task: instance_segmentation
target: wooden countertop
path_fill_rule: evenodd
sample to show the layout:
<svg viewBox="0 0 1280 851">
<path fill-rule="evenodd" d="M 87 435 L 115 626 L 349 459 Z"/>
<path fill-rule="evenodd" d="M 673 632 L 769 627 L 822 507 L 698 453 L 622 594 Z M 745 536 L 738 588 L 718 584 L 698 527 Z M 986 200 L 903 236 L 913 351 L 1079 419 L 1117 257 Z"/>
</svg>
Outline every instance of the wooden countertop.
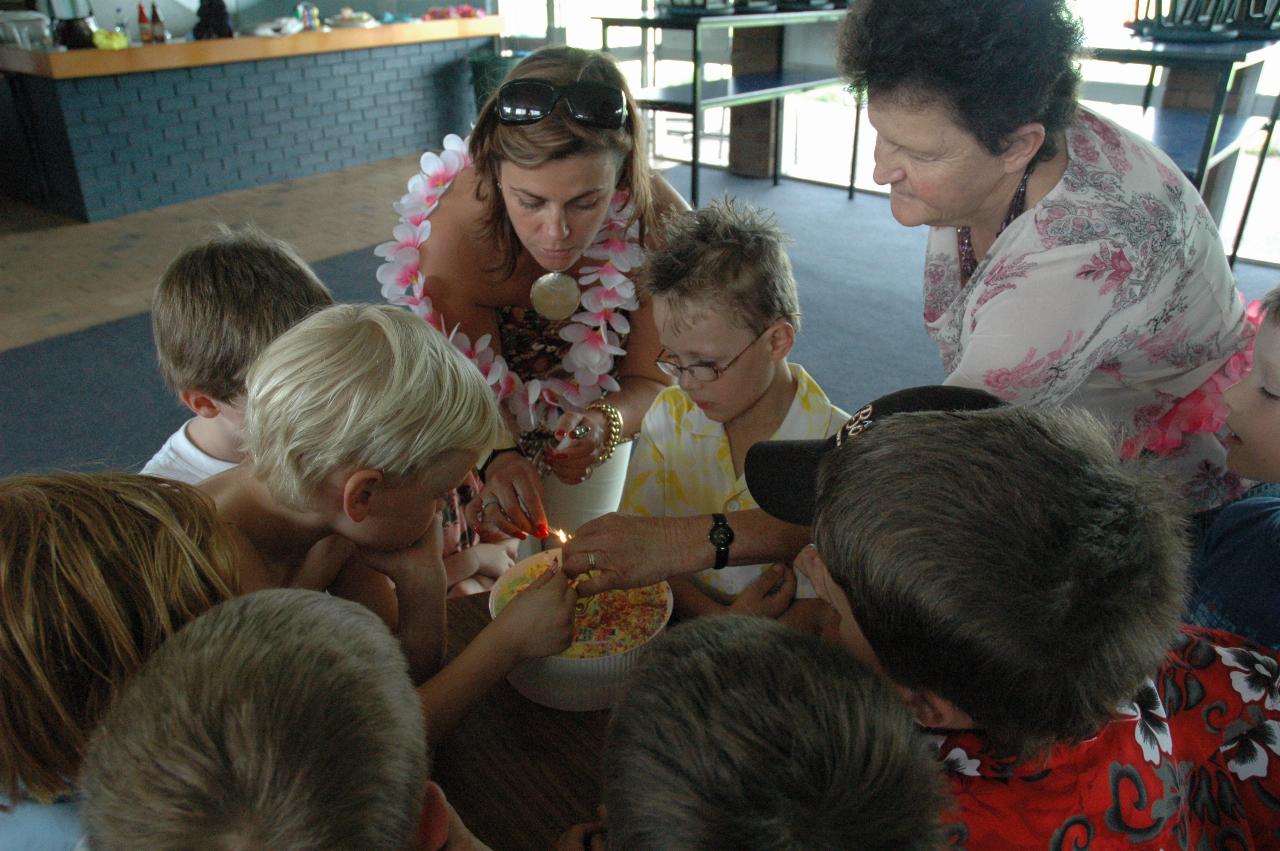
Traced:
<svg viewBox="0 0 1280 851">
<path fill-rule="evenodd" d="M 468 828 L 495 851 L 548 851 L 562 832 L 577 823 L 594 820 L 602 789 L 602 757 L 609 711 L 567 712 L 547 708 L 528 701 L 504 680 L 435 749 L 431 773 Z M 490 622 L 487 593 L 447 601 L 450 660 Z"/>
<path fill-rule="evenodd" d="M 480 18 L 459 18 L 384 25 L 372 28 L 335 29 L 327 32 L 304 32 L 284 37 L 243 36 L 232 39 L 215 39 L 133 47 L 118 51 L 87 49 L 51 52 L 26 50 L 9 45 L 0 46 L 0 71 L 63 79 L 118 75 L 399 45 L 501 35 L 503 20 L 499 15 Z"/>
</svg>

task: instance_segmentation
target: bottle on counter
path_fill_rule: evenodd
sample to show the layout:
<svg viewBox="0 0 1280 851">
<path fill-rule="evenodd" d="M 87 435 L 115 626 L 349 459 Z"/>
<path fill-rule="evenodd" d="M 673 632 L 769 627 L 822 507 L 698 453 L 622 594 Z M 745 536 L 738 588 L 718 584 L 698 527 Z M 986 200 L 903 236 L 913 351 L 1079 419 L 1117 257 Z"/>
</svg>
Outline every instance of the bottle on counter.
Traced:
<svg viewBox="0 0 1280 851">
<path fill-rule="evenodd" d="M 114 30 L 123 34 L 128 35 L 128 24 L 122 7 L 117 5 L 115 12 L 115 21 Z"/>
<path fill-rule="evenodd" d="M 139 39 L 142 44 L 146 45 L 152 43 L 152 34 L 151 23 L 146 13 L 143 3 L 139 1 L 137 15 L 138 19 Z"/>
<path fill-rule="evenodd" d="M 167 42 L 170 37 L 156 3 L 152 1 L 151 8 L 151 31 L 153 44 L 159 44 Z"/>
</svg>

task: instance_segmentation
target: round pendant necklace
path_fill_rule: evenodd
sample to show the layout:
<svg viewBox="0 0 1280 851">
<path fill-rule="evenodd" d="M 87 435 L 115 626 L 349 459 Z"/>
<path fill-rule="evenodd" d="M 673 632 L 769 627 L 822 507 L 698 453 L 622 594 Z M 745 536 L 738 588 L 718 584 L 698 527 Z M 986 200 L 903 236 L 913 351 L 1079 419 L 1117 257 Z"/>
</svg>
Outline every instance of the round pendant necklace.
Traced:
<svg viewBox="0 0 1280 851">
<path fill-rule="evenodd" d="M 572 316 L 579 306 L 580 290 L 578 280 L 562 272 L 550 272 L 540 276 L 533 282 L 530 293 L 530 299 L 535 310 L 545 318 L 555 321 L 567 319 Z"/>
</svg>

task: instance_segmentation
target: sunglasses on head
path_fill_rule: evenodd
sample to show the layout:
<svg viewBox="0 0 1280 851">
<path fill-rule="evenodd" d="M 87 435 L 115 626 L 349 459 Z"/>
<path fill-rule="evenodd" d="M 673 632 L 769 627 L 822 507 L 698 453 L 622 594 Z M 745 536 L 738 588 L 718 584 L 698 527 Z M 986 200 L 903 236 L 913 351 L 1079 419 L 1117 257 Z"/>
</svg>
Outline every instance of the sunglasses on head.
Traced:
<svg viewBox="0 0 1280 851">
<path fill-rule="evenodd" d="M 627 114 L 626 100 L 621 90 L 608 84 L 590 81 L 577 81 L 561 87 L 542 79 L 519 79 L 504 84 L 499 90 L 497 98 L 498 119 L 501 123 L 509 125 L 524 125 L 538 122 L 550 115 L 559 101 L 563 99 L 571 116 L 580 124 L 607 129 L 623 128 Z"/>
</svg>

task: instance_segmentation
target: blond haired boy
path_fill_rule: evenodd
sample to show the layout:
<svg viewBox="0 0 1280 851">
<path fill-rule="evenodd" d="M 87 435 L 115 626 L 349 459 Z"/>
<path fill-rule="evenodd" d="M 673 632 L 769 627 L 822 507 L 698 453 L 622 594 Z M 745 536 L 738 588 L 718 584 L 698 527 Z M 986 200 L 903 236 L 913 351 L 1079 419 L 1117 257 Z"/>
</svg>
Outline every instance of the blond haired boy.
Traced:
<svg viewBox="0 0 1280 851">
<path fill-rule="evenodd" d="M 422 682 L 439 670 L 445 653 L 445 570 L 442 559 L 440 510 L 443 498 L 469 473 L 503 427 L 494 397 L 481 374 L 441 333 L 403 309 L 387 306 L 338 305 L 322 310 L 288 331 L 269 346 L 248 373 L 245 430 L 249 462 L 203 483 L 223 518 L 233 524 L 274 570 L 279 584 L 331 592 L 367 604 L 398 632 L 415 682 Z M 557 652 L 569 643 L 575 594 L 562 575 L 551 575 L 542 594 L 527 595 L 546 617 L 520 628 L 521 618 L 495 621 L 499 643 L 473 642 L 468 652 L 480 647 L 480 670 L 456 682 L 466 693 L 452 703 L 467 704 L 523 657 Z M 449 668 L 449 682 L 470 663 Z"/>
<path fill-rule="evenodd" d="M 280 589 L 261 592 L 220 605 L 181 629 L 147 663 L 110 708 L 89 749 L 83 778 L 89 844 L 97 851 L 144 848 L 402 849 L 479 848 L 429 780 L 423 712 L 394 639 L 376 617 L 362 607 L 315 592 Z"/>
<path fill-rule="evenodd" d="M 743 459 L 757 441 L 828 437 L 847 419 L 802 367 L 787 361 L 801 321 L 796 286 L 781 230 L 765 212 L 727 198 L 699 210 L 675 214 L 666 221 L 661 249 L 649 254 L 643 286 L 653 301 L 662 350 L 656 364 L 679 384 L 660 393 L 646 415 L 631 456 L 620 513 L 654 517 L 713 515 L 712 539 L 718 559 L 699 573 L 671 580 L 678 614 L 685 617 L 730 611 L 779 617 L 790 610 L 796 586 L 794 574 L 784 565 L 728 565 L 733 513 L 756 508 L 743 476 Z M 813 596 L 806 586 L 800 596 Z"/>
<path fill-rule="evenodd" d="M 151 321 L 159 368 L 167 385 L 195 415 L 177 430 L 143 468 L 143 473 L 196 484 L 243 461 L 242 434 L 245 376 L 254 359 L 279 335 L 311 312 L 334 303 L 331 294 L 291 246 L 252 227 L 233 229 L 221 224 L 214 235 L 185 249 L 167 268 L 153 295 Z"/>
</svg>

